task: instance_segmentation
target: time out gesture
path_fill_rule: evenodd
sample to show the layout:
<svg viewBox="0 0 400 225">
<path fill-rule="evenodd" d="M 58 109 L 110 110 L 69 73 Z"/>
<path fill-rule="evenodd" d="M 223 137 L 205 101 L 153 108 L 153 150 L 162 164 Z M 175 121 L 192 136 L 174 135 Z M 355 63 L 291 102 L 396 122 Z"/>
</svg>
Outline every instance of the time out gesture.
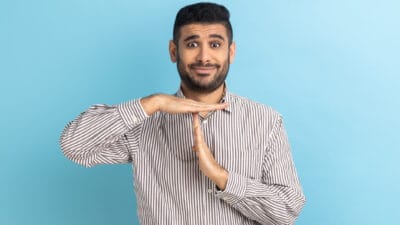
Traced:
<svg viewBox="0 0 400 225">
<path fill-rule="evenodd" d="M 228 172 L 218 164 L 204 140 L 204 136 L 201 128 L 199 114 L 202 113 L 206 113 L 211 111 L 224 109 L 229 105 L 226 103 L 211 104 L 184 98 L 180 98 L 164 94 L 155 94 L 141 99 L 141 103 L 145 112 L 150 115 L 158 111 L 174 114 L 179 113 L 192 113 L 193 117 L 193 138 L 194 142 L 193 149 L 197 156 L 200 169 L 206 176 L 216 184 L 219 189 L 223 190 L 225 189 L 228 177 Z"/>
</svg>

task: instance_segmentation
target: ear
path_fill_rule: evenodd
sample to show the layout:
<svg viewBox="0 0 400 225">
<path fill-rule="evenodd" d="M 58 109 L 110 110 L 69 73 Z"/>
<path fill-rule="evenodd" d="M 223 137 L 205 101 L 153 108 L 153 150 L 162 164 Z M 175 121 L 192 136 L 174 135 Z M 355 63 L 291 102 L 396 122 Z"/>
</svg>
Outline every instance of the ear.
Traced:
<svg viewBox="0 0 400 225">
<path fill-rule="evenodd" d="M 170 40 L 169 43 L 169 52 L 171 61 L 174 63 L 177 61 L 177 47 L 173 40 Z"/>
<path fill-rule="evenodd" d="M 229 63 L 232 64 L 234 60 L 236 52 L 236 45 L 234 41 L 232 41 L 231 45 L 229 47 L 229 56 L 230 58 Z"/>
</svg>

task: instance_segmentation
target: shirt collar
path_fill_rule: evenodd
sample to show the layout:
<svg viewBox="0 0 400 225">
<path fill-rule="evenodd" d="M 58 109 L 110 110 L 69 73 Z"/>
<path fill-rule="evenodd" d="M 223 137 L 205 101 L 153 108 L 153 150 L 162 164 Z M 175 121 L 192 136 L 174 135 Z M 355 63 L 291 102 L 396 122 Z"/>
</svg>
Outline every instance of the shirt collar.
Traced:
<svg viewBox="0 0 400 225">
<path fill-rule="evenodd" d="M 223 97 L 220 102 L 221 103 L 227 102 L 229 104 L 227 108 L 223 109 L 223 111 L 231 112 L 232 108 L 230 99 L 231 100 L 232 99 L 231 95 L 232 94 L 228 91 L 227 86 L 225 83 L 224 93 Z M 175 96 L 181 98 L 186 98 L 183 93 L 182 90 L 181 86 L 176 93 Z"/>
</svg>

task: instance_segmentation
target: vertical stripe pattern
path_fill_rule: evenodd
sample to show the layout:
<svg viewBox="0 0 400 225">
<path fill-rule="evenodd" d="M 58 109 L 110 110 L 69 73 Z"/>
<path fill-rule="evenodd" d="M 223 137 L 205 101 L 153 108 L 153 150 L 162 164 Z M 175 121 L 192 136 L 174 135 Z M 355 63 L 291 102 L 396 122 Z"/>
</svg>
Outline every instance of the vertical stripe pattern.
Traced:
<svg viewBox="0 0 400 225">
<path fill-rule="evenodd" d="M 117 105 L 94 105 L 67 125 L 61 136 L 60 142 L 62 150 L 66 157 L 79 164 L 89 167 L 98 164 L 132 163 L 134 174 L 134 185 L 137 199 L 138 213 L 141 225 L 168 225 L 172 224 L 187 225 L 258 225 L 293 224 L 305 203 L 305 199 L 295 169 L 281 115 L 269 107 L 228 92 L 222 100 L 230 103 L 227 109 L 213 112 L 200 120 L 205 139 L 217 162 L 229 172 L 226 189 L 221 191 L 200 171 L 195 154 L 192 150 L 193 141 L 192 132 L 192 114 L 170 114 L 158 112 L 149 117 L 144 111 L 138 99 Z M 184 97 L 180 90 L 176 96 Z"/>
</svg>

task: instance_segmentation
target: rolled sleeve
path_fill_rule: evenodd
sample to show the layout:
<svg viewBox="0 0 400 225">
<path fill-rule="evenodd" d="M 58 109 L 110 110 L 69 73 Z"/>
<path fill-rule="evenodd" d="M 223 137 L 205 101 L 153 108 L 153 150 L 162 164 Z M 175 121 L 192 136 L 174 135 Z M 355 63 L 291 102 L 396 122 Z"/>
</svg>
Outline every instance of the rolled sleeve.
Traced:
<svg viewBox="0 0 400 225">
<path fill-rule="evenodd" d="M 249 179 L 238 174 L 230 172 L 228 176 L 228 179 L 226 187 L 224 191 L 217 191 L 216 194 L 217 197 L 222 199 L 228 203 L 232 205 L 236 204 L 242 200 L 245 196 L 248 181 L 246 180 Z"/>
<path fill-rule="evenodd" d="M 140 99 L 136 99 L 131 101 L 130 101 L 117 105 L 117 109 L 122 119 L 127 126 L 127 127 L 131 129 L 149 117 L 144 110 L 141 104 L 140 103 Z"/>
</svg>

